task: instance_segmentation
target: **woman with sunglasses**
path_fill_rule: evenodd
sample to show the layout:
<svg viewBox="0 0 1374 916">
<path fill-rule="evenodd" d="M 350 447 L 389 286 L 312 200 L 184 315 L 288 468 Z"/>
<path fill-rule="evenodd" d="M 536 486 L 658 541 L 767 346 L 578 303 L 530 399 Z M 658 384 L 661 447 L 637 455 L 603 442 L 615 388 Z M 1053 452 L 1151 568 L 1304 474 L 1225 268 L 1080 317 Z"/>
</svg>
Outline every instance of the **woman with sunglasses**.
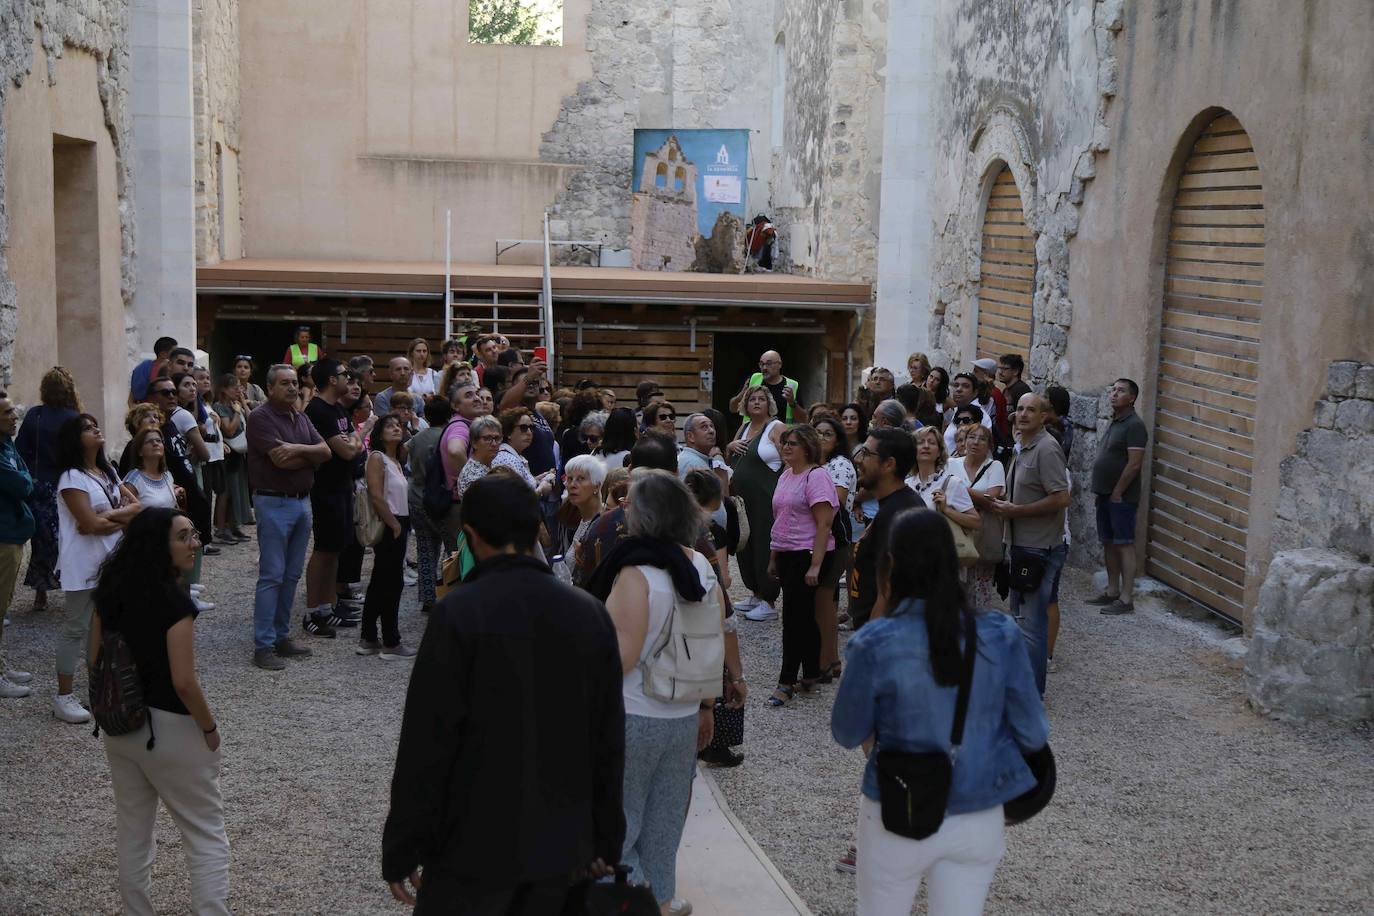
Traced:
<svg viewBox="0 0 1374 916">
<path fill-rule="evenodd" d="M 254 363 L 251 356 L 241 354 L 235 357 L 233 369 L 249 412 L 266 401 L 266 395 L 263 389 L 251 380 L 254 369 Z"/>
<path fill-rule="evenodd" d="M 82 413 L 65 421 L 56 434 L 56 458 L 61 472 L 57 484 L 59 533 L 58 564 L 64 596 L 66 614 L 56 651 L 58 691 L 53 702 L 53 715 L 61 721 L 77 724 L 87 722 L 91 716 L 72 693 L 77 664 L 86 654 L 96 585 L 102 563 L 118 543 L 125 527 L 142 508 L 133 489 L 122 484 L 104 452 L 105 438 L 95 417 Z"/>
<path fill-rule="evenodd" d="M 499 417 L 504 441 L 492 462 L 492 467 L 506 467 L 513 471 L 542 497 L 546 496 L 553 487 L 553 476 L 551 471 L 536 478 L 531 472 L 528 461 L 523 454 L 533 442 L 535 423 L 532 412 L 523 406 L 504 410 Z"/>
<path fill-rule="evenodd" d="M 837 561 L 831 524 L 839 503 L 834 483 L 821 466 L 821 445 L 815 428 L 798 424 L 787 429 L 780 442 L 785 469 L 779 477 L 772 499 L 774 520 L 770 540 L 769 577 L 780 583 L 784 604 L 782 664 L 777 686 L 768 702 L 774 708 L 790 704 L 798 689 L 810 693 L 821 678 L 820 658 L 821 636 L 817 621 L 817 592 Z"/>
<path fill-rule="evenodd" d="M 676 441 L 677 435 L 676 421 L 677 413 L 674 405 L 665 400 L 656 400 L 646 406 L 644 414 L 644 425 L 646 430 L 654 430 L 670 437 Z"/>
<path fill-rule="evenodd" d="M 579 435 L 586 448 L 588 454 L 601 457 L 605 426 L 608 419 L 608 413 L 604 411 L 596 411 L 587 415 L 580 424 L 578 429 Z"/>
</svg>

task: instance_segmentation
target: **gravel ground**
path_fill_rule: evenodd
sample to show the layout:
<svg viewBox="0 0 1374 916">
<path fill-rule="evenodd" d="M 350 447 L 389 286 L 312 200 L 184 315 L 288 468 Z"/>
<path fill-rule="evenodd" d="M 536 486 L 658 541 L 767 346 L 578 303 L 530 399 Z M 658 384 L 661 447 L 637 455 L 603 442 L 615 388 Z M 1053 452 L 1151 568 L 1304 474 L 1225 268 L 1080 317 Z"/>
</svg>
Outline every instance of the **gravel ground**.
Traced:
<svg viewBox="0 0 1374 916">
<path fill-rule="evenodd" d="M 1135 617 L 1107 618 L 1081 603 L 1092 591 L 1087 576 L 1069 570 L 1062 587 L 1063 623 L 1047 700 L 1060 781 L 1055 801 L 1037 819 L 1008 831 L 1008 850 L 991 889 L 988 913 L 1166 914 L 1371 913 L 1374 908 L 1374 745 L 1369 729 L 1288 725 L 1265 720 L 1246 708 L 1236 643 L 1214 627 L 1174 616 L 1158 598 L 1138 598 Z M 853 912 L 854 877 L 836 872 L 832 864 L 852 840 L 863 761 L 862 752 L 841 750 L 828 736 L 833 687 L 779 710 L 763 705 L 780 665 L 780 622 L 739 623 L 752 695 L 746 721 L 745 765 L 712 772 L 730 805 L 787 880 L 818 915 Z"/>
<path fill-rule="evenodd" d="M 1073 576 L 1065 582 L 1065 626 L 1050 692 L 1052 737 L 1060 765 L 1060 794 L 1045 815 L 1009 833 L 1009 851 L 992 889 L 991 913 L 1368 913 L 1374 894 L 1374 769 L 1369 732 L 1275 724 L 1251 714 L 1243 704 L 1238 668 L 1215 637 L 1155 610 L 1113 620 L 1078 608 L 1088 583 Z M 355 657 L 353 638 L 308 639 L 316 654 L 275 674 L 251 668 L 251 601 L 257 551 L 251 542 L 207 561 L 205 580 L 217 607 L 196 626 L 202 681 L 224 736 L 223 790 L 232 851 L 231 904 L 241 914 L 398 912 L 379 878 L 379 844 L 396 737 L 410 663 Z M 62 612 L 31 613 L 31 591 L 20 588 L 4 647 L 14 666 L 35 672 L 34 697 L 0 702 L 0 914 L 117 913 L 114 810 L 104 753 L 87 727 L 58 724 L 49 713 L 53 643 Z M 833 861 L 851 838 L 862 761 L 859 753 L 841 750 L 828 739 L 829 690 L 779 711 L 763 705 L 779 661 L 779 623 L 741 623 L 751 689 L 743 767 L 713 772 L 734 810 L 792 885 L 819 915 L 852 912 L 853 878 L 834 872 Z M 165 813 L 159 815 L 154 897 L 162 912 L 183 912 L 188 889 L 177 831 Z M 402 637 L 416 643 L 424 626 L 409 588 L 402 607 Z"/>
</svg>

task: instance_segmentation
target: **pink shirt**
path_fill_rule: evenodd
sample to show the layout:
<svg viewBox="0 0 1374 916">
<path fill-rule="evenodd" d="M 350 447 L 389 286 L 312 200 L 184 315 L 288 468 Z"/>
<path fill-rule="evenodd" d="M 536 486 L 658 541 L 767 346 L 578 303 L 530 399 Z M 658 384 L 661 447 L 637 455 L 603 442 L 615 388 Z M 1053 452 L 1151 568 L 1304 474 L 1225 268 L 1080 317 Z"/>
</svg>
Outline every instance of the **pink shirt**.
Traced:
<svg viewBox="0 0 1374 916">
<path fill-rule="evenodd" d="M 454 416 L 440 437 L 439 450 L 449 489 L 453 491 L 456 477 L 456 473 L 449 454 L 448 443 L 455 438 L 461 439 L 464 443 L 464 450 L 470 453 L 470 425 L 468 420 L 460 416 Z"/>
<path fill-rule="evenodd" d="M 816 526 L 811 511 L 812 506 L 826 502 L 834 509 L 838 509 L 837 491 L 829 474 L 822 468 L 813 468 L 799 475 L 786 467 L 778 478 L 772 502 L 774 520 L 771 535 L 770 549 L 777 551 L 810 551 L 815 544 Z M 834 536 L 827 534 L 826 551 L 835 549 Z"/>
</svg>

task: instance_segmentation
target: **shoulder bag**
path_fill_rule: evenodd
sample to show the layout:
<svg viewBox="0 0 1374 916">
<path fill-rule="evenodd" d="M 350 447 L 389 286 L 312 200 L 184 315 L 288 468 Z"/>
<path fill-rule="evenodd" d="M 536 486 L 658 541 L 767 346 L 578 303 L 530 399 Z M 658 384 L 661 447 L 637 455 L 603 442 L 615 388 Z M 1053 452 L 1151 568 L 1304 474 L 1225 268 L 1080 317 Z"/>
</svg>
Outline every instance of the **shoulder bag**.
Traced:
<svg viewBox="0 0 1374 916">
<path fill-rule="evenodd" d="M 1004 552 L 1003 544 L 1004 532 L 1002 518 L 991 511 L 981 513 L 982 524 L 975 539 L 975 543 L 980 563 L 995 565 L 1002 561 Z M 990 459 L 980 470 L 968 487 L 970 491 L 981 480 L 996 459 Z"/>
<path fill-rule="evenodd" d="M 1045 559 L 1025 548 L 1017 548 L 1013 542 L 1007 551 L 1006 572 L 1006 580 L 1009 590 L 1025 593 L 1034 591 L 1039 588 L 1045 572 Z M 1008 501 L 1012 501 L 1017 465 L 1013 462 L 1011 475 L 1008 486 Z M 1008 518 L 1007 523 L 1008 536 L 1013 537 L 1014 526 L 1012 521 Z"/>
<path fill-rule="evenodd" d="M 878 749 L 876 759 L 882 821 L 887 830 L 900 836 L 916 840 L 925 839 L 938 831 L 945 816 L 952 779 L 953 769 L 962 741 L 977 650 L 976 622 L 973 612 L 964 609 L 965 644 L 963 669 L 958 689 L 949 750 L 915 753 Z"/>
<path fill-rule="evenodd" d="M 945 515 L 945 520 L 949 526 L 952 534 L 960 566 L 963 567 L 975 565 L 980 559 L 978 547 L 969 531 Z M 947 494 L 948 486 L 952 479 L 952 474 L 948 474 L 940 490 Z"/>
<path fill-rule="evenodd" d="M 365 547 L 377 545 L 382 538 L 385 525 L 371 503 L 365 481 L 361 486 L 356 487 L 353 496 L 353 519 L 356 537 L 360 545 Z"/>
</svg>

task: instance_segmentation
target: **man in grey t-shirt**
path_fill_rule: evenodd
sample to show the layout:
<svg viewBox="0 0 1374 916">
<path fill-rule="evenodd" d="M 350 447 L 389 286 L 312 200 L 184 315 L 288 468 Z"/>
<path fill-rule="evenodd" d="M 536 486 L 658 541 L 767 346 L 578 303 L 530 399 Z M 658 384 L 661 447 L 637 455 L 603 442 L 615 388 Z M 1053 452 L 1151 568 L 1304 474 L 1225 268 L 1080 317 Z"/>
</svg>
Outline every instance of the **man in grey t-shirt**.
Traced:
<svg viewBox="0 0 1374 916">
<path fill-rule="evenodd" d="M 1132 379 L 1121 378 L 1114 383 L 1110 392 L 1113 420 L 1100 438 L 1091 483 L 1096 499 L 1096 518 L 1099 537 L 1104 547 L 1107 582 L 1105 592 L 1087 602 L 1100 607 L 1104 615 L 1133 614 L 1133 586 L 1136 565 L 1135 538 L 1137 509 L 1140 497 L 1140 473 L 1148 440 L 1148 429 L 1133 409 L 1140 389 Z"/>
<path fill-rule="evenodd" d="M 1063 536 L 1065 515 L 1070 495 L 1065 459 L 1059 443 L 1044 430 L 1048 407 L 1040 394 L 1023 394 L 1017 406 L 1014 422 L 1021 449 L 1015 458 L 1008 476 L 1008 500 L 992 500 L 993 511 L 1005 518 L 1012 564 L 1034 559 L 1043 567 L 1043 574 L 1034 589 L 1023 592 L 1011 589 L 1010 608 L 1025 636 L 1038 689 L 1043 696 L 1046 681 L 1048 642 L 1048 610 L 1055 580 L 1066 559 L 1067 549 Z"/>
</svg>

